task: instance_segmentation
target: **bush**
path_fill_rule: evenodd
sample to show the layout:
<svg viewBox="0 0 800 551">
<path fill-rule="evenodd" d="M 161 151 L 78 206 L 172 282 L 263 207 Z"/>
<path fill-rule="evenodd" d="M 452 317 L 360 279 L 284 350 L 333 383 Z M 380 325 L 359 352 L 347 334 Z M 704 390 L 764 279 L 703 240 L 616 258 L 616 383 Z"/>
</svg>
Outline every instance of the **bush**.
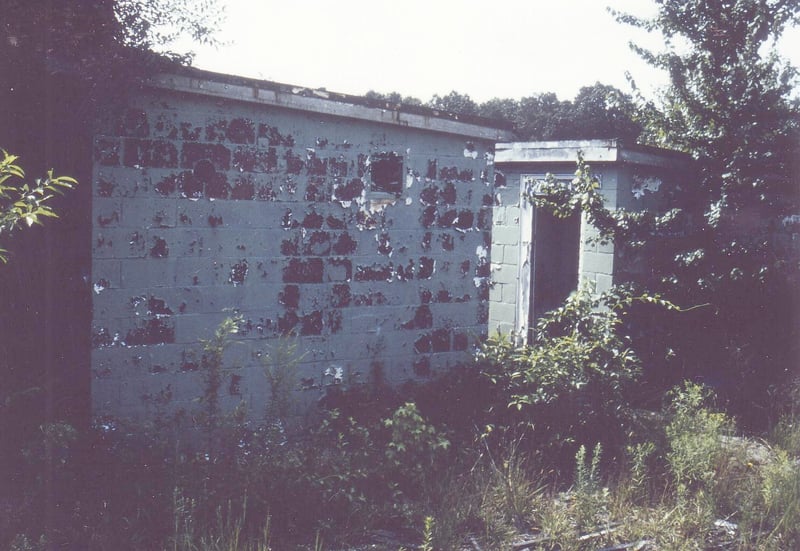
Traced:
<svg viewBox="0 0 800 551">
<path fill-rule="evenodd" d="M 688 382 L 681 388 L 673 391 L 671 408 L 672 418 L 666 428 L 666 433 L 669 447 L 666 457 L 671 473 L 681 492 L 706 488 L 711 489 L 719 473 L 719 468 L 725 452 L 721 436 L 732 433 L 732 423 L 724 413 L 714 412 L 707 408 L 712 395 L 701 386 Z"/>
<path fill-rule="evenodd" d="M 628 339 L 620 332 L 624 307 L 637 298 L 622 290 L 596 297 L 585 287 L 568 298 L 563 306 L 547 314 L 538 322 L 533 340 L 528 346 L 517 347 L 506 337 L 490 338 L 477 355 L 478 366 L 493 386 L 495 393 L 491 421 L 497 426 L 525 433 L 528 447 L 543 451 L 562 466 L 568 465 L 581 445 L 593 446 L 600 437 L 602 448 L 613 455 L 621 453 L 631 417 L 630 391 L 640 374 L 640 363 Z"/>
</svg>

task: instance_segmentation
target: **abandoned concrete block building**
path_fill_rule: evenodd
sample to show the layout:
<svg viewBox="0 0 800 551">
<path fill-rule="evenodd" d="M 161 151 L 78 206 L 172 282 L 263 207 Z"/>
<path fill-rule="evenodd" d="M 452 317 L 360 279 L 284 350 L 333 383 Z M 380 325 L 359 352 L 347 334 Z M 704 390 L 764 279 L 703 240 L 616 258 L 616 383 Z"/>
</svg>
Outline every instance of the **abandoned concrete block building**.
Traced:
<svg viewBox="0 0 800 551">
<path fill-rule="evenodd" d="M 96 416 L 147 417 L 192 406 L 203 392 L 202 343 L 227 316 L 242 319 L 235 344 L 226 350 L 222 393 L 226 407 L 245 402 L 250 414 L 258 418 L 271 398 L 263 361 L 284 338 L 297 345 L 297 415 L 330 386 L 380 378 L 391 383 L 426 378 L 467 360 L 471 348 L 490 331 L 526 333 L 532 321 L 575 289 L 580 278 L 591 280 L 599 291 L 610 287 L 618 270 L 613 247 L 585 243 L 592 230 L 578 218 L 559 221 L 531 207 L 525 197 L 548 172 L 570 180 L 579 149 L 596 170 L 609 205 L 631 208 L 650 200 L 676 160 L 672 153 L 606 141 L 515 143 L 509 127 L 495 121 L 458 117 L 424 109 L 375 104 L 366 99 L 194 71 L 157 76 L 131 98 L 120 120 L 97 130 L 93 140 L 91 290 L 92 294 L 91 379 L 92 412 Z"/>
</svg>

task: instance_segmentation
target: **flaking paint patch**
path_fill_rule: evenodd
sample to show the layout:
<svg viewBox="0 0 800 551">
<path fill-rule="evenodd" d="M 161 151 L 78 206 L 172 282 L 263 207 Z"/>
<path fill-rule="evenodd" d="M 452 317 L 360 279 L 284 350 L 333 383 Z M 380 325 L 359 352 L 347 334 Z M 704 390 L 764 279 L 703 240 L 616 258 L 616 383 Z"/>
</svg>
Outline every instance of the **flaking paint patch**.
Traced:
<svg viewBox="0 0 800 551">
<path fill-rule="evenodd" d="M 434 259 L 426 257 L 421 257 L 419 260 L 419 270 L 417 275 L 418 279 L 431 279 L 435 272 L 435 266 L 436 264 Z"/>
<path fill-rule="evenodd" d="M 233 264 L 230 269 L 228 281 L 235 286 L 242 285 L 245 281 L 248 274 L 248 263 L 246 259 L 243 259 L 237 263 Z"/>
<path fill-rule="evenodd" d="M 401 325 L 401 329 L 427 329 L 433 327 L 433 315 L 430 308 L 426 303 L 416 308 L 414 317 Z"/>
<path fill-rule="evenodd" d="M 164 258 L 169 255 L 169 251 L 166 240 L 162 238 L 158 237 L 153 238 L 154 243 L 149 252 L 150 256 L 153 258 Z"/>
</svg>

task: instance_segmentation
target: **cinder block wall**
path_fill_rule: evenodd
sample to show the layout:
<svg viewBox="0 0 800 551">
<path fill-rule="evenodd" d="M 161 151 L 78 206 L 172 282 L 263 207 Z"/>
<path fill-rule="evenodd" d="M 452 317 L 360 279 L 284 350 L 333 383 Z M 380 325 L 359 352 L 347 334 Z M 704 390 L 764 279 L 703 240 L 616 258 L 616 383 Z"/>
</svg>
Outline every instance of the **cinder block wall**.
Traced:
<svg viewBox="0 0 800 551">
<path fill-rule="evenodd" d="M 92 267 L 93 301 L 92 340 L 92 394 L 93 414 L 140 418 L 197 407 L 196 399 L 203 395 L 202 344 L 226 316 L 240 314 L 244 321 L 236 343 L 226 351 L 221 397 L 226 408 L 245 400 L 251 417 L 261 416 L 270 397 L 261 359 L 284 338 L 296 343 L 302 359 L 292 399 L 299 414 L 330 385 L 381 377 L 392 383 L 426 377 L 467 359 L 467 350 L 487 331 L 492 226 L 494 141 L 237 101 L 154 89 L 137 94 L 123 114 L 96 135 L 94 146 Z"/>
<path fill-rule="evenodd" d="M 524 198 L 521 183 L 523 175 L 530 174 L 542 176 L 548 173 L 559 175 L 568 175 L 575 170 L 575 165 L 550 163 L 543 166 L 533 164 L 520 166 L 506 165 L 498 174 L 498 182 L 502 182 L 496 192 L 496 203 L 493 216 L 493 233 L 491 275 L 493 284 L 490 293 L 490 314 L 489 331 L 507 334 L 515 331 L 523 335 L 527 331 L 530 300 L 532 246 L 534 241 L 533 228 L 534 207 Z M 615 252 L 613 244 L 599 244 L 591 239 L 597 236 L 597 230 L 582 219 L 580 231 L 580 243 L 576 242 L 573 247 L 579 248 L 579 262 L 577 287 L 580 282 L 587 282 L 599 293 L 607 290 L 613 285 Z M 609 208 L 617 208 L 617 181 L 620 167 L 599 166 L 592 172 L 602 180 L 601 192 Z M 574 249 L 562 251 L 567 255 L 574 254 Z M 552 254 L 563 254 L 556 250 Z"/>
<path fill-rule="evenodd" d="M 607 208 L 634 211 L 645 209 L 657 211 L 664 208 L 664 195 L 660 189 L 665 182 L 673 183 L 688 175 L 691 166 L 689 156 L 672 151 L 636 145 L 627 145 L 616 140 L 587 140 L 581 141 L 508 143 L 497 145 L 496 175 L 499 186 L 493 215 L 492 274 L 493 285 L 490 294 L 489 332 L 514 333 L 523 340 L 529 329 L 534 256 L 541 262 L 559 261 L 556 255 L 573 255 L 578 248 L 578 266 L 573 288 L 586 281 L 598 294 L 607 291 L 616 283 L 633 280 L 647 269 L 636 255 L 619 244 L 597 242 L 598 232 L 583 216 L 580 222 L 580 235 L 572 246 L 564 242 L 542 244 L 538 255 L 534 249 L 537 237 L 534 233 L 535 207 L 524 197 L 534 191 L 523 186 L 535 186 L 535 182 L 549 173 L 566 184 L 572 179 L 580 151 L 600 183 L 600 192 Z M 545 272 L 538 270 L 539 278 Z M 560 291 L 567 287 L 559 284 Z"/>
</svg>

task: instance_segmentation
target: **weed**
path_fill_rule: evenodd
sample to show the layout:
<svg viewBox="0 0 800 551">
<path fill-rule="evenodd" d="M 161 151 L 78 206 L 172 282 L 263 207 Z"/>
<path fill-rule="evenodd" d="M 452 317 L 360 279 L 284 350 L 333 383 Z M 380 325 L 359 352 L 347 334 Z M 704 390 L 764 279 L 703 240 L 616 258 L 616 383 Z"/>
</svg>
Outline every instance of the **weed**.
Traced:
<svg viewBox="0 0 800 551">
<path fill-rule="evenodd" d="M 586 449 L 582 444 L 576 454 L 576 461 L 575 480 L 571 497 L 573 501 L 573 510 L 576 524 L 578 529 L 594 529 L 600 525 L 607 524 L 609 519 L 608 506 L 610 501 L 608 488 L 602 487 L 599 469 L 602 453 L 602 447 L 600 443 L 595 445 L 591 458 L 586 458 Z"/>
<path fill-rule="evenodd" d="M 292 402 L 292 394 L 297 386 L 297 369 L 305 354 L 298 353 L 298 342 L 290 337 L 283 337 L 278 339 L 277 344 L 271 347 L 262 357 L 262 363 L 264 371 L 270 390 L 270 396 L 267 404 L 266 417 L 267 422 L 285 424 L 291 410 Z"/>
<path fill-rule="evenodd" d="M 420 551 L 434 551 L 433 541 L 435 525 L 436 524 L 434 518 L 430 516 L 426 516 L 424 519 L 424 524 L 422 536 L 422 542 L 420 547 Z"/>
<path fill-rule="evenodd" d="M 671 472 L 681 494 L 704 488 L 711 488 L 717 476 L 719 465 L 723 455 L 722 435 L 732 433 L 732 423 L 724 413 L 714 412 L 706 407 L 710 399 L 710 394 L 700 385 L 687 382 L 683 387 L 672 392 L 672 419 L 666 427 L 669 448 L 666 458 Z"/>
</svg>

